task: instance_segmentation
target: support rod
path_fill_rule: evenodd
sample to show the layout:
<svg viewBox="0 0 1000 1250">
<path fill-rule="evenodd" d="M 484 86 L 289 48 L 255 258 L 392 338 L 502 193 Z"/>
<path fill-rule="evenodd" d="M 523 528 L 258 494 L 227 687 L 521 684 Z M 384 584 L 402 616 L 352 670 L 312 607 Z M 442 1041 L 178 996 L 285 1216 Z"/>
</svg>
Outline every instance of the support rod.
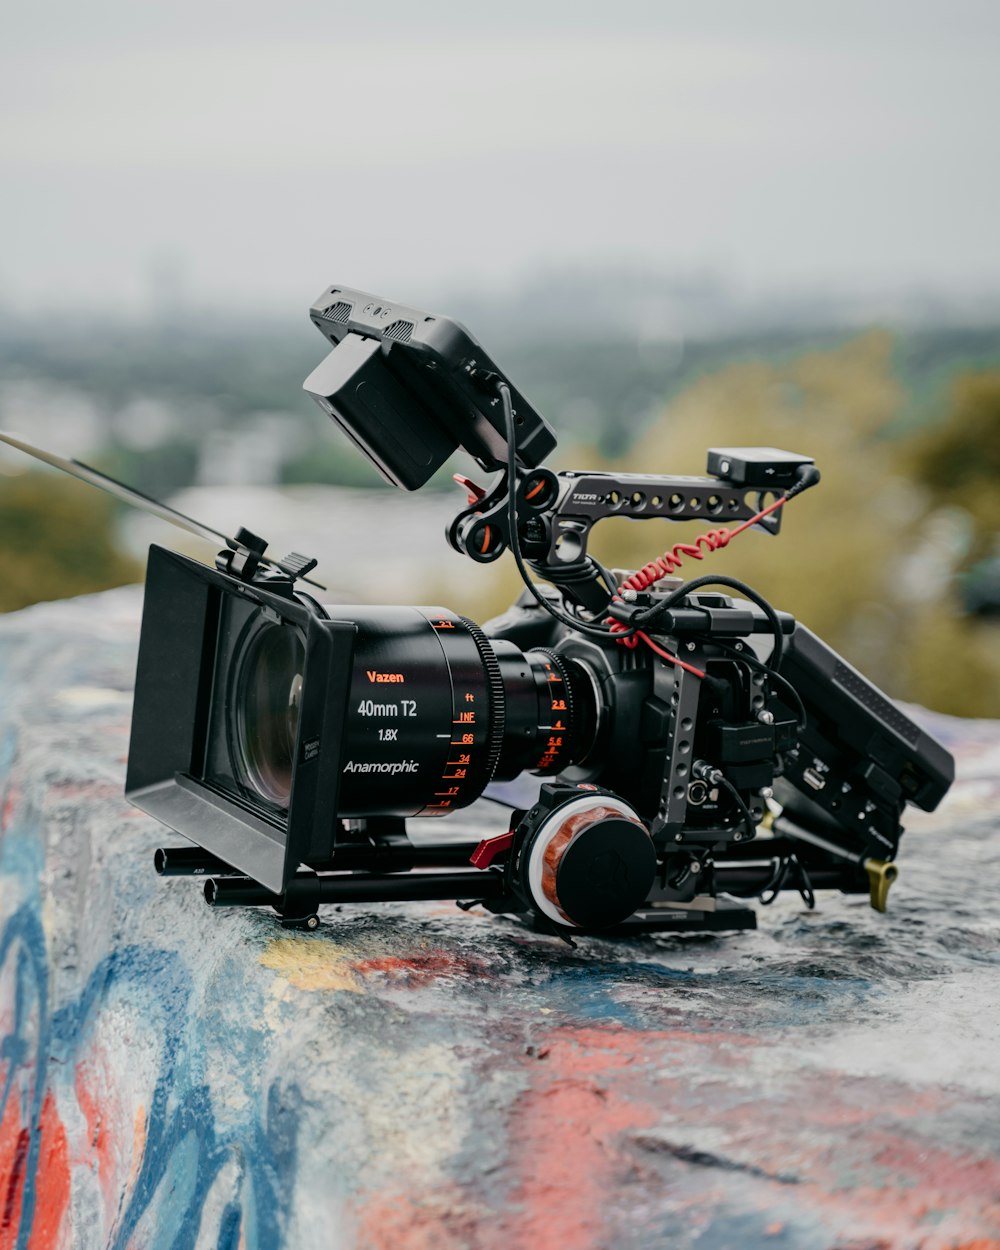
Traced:
<svg viewBox="0 0 1000 1250">
<path fill-rule="evenodd" d="M 503 879 L 494 872 L 470 871 L 448 873 L 418 872 L 389 875 L 363 873 L 318 875 L 309 873 L 297 874 L 289 884 L 283 896 L 277 895 L 247 878 L 229 878 L 211 879 L 205 882 L 205 899 L 215 907 L 276 905 L 282 902 L 314 908 L 324 904 L 359 902 L 450 900 L 468 898 L 483 899 L 500 897 L 504 892 Z"/>
</svg>

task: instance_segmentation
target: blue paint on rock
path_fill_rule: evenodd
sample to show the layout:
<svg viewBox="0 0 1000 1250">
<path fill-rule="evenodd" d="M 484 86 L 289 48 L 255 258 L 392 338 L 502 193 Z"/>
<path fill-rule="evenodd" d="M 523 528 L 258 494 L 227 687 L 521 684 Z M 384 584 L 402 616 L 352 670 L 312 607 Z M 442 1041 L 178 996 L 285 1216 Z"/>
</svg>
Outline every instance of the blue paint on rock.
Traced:
<svg viewBox="0 0 1000 1250">
<path fill-rule="evenodd" d="M 250 1250 L 337 1245 L 371 1248 L 546 1246 L 572 1228 L 575 1250 L 667 1244 L 673 1247 L 882 1245 L 934 1249 L 1000 1235 L 993 1198 L 1000 1187 L 1000 1083 L 991 1060 L 998 1020 L 993 987 L 1000 949 L 990 876 L 1000 820 L 1000 726 L 947 724 L 973 789 L 959 783 L 942 813 L 918 819 L 903 844 L 902 879 L 889 916 L 875 916 L 857 901 L 827 895 L 809 917 L 792 898 L 763 913 L 758 934 L 581 942 L 576 950 L 507 922 L 430 906 L 379 906 L 332 914 L 320 935 L 285 935 L 267 913 L 217 915 L 204 907 L 196 884 L 158 881 L 149 860 L 164 833 L 119 797 L 129 709 L 120 698 L 64 699 L 67 688 L 128 690 L 134 661 L 138 596 L 127 592 L 32 610 L 0 621 L 0 790 L 6 822 L 0 833 L 0 1107 L 30 1126 L 15 1246 L 25 1248 L 55 1198 L 39 1124 L 51 1104 L 66 1135 L 76 1210 L 93 1218 L 70 1233 L 73 1247 Z M 114 1156 L 106 1210 L 98 1147 L 89 1137 L 82 1097 L 106 1097 L 100 1125 Z M 0 1146 L 0 1188 L 12 1181 Z M 927 1042 L 927 1060 L 914 1060 L 915 1039 Z"/>
</svg>

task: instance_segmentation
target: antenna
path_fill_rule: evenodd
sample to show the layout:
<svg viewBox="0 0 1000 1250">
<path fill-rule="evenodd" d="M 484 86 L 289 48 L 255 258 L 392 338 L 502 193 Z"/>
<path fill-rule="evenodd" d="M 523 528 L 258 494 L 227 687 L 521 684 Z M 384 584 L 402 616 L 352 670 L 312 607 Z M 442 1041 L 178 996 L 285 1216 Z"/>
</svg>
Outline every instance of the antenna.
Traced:
<svg viewBox="0 0 1000 1250">
<path fill-rule="evenodd" d="M 90 484 L 131 505 L 215 545 L 221 542 L 234 552 L 241 546 L 240 542 L 133 488 L 84 463 L 38 447 L 17 435 L 0 429 L 0 441 L 70 475 Z M 322 590 L 328 589 L 311 578 L 294 573 L 288 557 L 279 562 L 261 554 L 258 562 L 292 577 L 300 576 L 302 580 Z"/>
</svg>

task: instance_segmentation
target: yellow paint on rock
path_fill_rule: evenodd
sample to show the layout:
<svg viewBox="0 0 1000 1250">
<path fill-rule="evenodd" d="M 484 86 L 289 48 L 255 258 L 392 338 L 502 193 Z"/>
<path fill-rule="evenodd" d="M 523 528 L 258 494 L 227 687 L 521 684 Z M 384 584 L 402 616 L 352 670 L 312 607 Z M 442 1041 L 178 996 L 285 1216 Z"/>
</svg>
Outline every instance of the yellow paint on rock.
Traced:
<svg viewBox="0 0 1000 1250">
<path fill-rule="evenodd" d="M 261 964 L 278 972 L 295 988 L 308 991 L 329 990 L 341 990 L 360 993 L 365 991 L 352 965 L 354 957 L 348 958 L 328 942 L 306 942 L 290 937 L 281 937 L 270 941 L 260 957 Z"/>
</svg>

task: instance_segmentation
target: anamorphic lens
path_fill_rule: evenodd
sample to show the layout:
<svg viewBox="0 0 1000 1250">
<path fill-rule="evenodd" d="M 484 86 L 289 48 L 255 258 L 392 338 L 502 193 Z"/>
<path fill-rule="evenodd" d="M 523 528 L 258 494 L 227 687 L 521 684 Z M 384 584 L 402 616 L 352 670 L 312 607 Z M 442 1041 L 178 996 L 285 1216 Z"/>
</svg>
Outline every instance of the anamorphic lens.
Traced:
<svg viewBox="0 0 1000 1250">
<path fill-rule="evenodd" d="M 554 776 L 583 758 L 593 742 L 598 716 L 594 692 L 580 665 L 548 650 L 522 651 L 510 641 L 489 640 L 475 623 L 446 610 L 380 606 L 328 608 L 330 615 L 353 625 L 349 688 L 312 691 L 309 698 L 324 704 L 325 735 L 310 729 L 309 750 L 295 759 L 306 662 L 304 637 L 296 627 L 241 604 L 230 612 L 241 631 L 219 655 L 226 672 L 225 767 L 208 746 L 215 778 L 245 801 L 263 801 L 272 813 L 290 808 L 296 768 L 337 767 L 337 774 L 319 777 L 319 787 L 336 787 L 336 814 L 343 819 L 445 815 L 476 801 L 490 781 L 511 779 L 526 770 Z"/>
<path fill-rule="evenodd" d="M 525 653 L 509 641 L 489 640 L 475 623 L 445 610 L 379 607 L 367 609 L 330 609 L 356 622 L 353 678 L 345 715 L 338 811 L 344 817 L 445 815 L 476 800 L 490 781 L 513 778 L 524 769 L 554 775 L 583 757 L 591 745 L 596 719 L 592 687 L 576 670 L 580 667 L 542 649 Z"/>
<path fill-rule="evenodd" d="M 303 644 L 297 631 L 290 625 L 267 624 L 252 634 L 237 662 L 235 705 L 235 728 L 236 746 L 245 781 L 270 803 L 283 807 L 289 804 L 305 655 Z"/>
</svg>

